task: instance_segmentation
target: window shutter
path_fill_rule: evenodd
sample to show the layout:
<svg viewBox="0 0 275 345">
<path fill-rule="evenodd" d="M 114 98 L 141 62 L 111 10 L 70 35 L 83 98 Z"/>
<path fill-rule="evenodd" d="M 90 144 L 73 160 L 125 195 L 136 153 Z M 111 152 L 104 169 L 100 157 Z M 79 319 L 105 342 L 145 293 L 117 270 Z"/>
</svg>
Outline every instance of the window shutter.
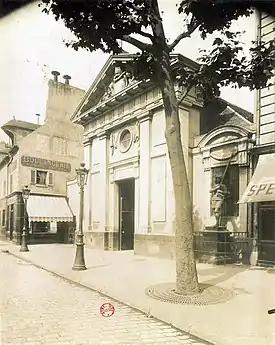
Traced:
<svg viewBox="0 0 275 345">
<path fill-rule="evenodd" d="M 37 171 L 33 170 L 31 172 L 31 184 L 35 184 L 36 182 L 36 172 Z"/>
<path fill-rule="evenodd" d="M 48 185 L 53 185 L 53 174 L 54 173 L 50 172 L 48 174 Z"/>
</svg>

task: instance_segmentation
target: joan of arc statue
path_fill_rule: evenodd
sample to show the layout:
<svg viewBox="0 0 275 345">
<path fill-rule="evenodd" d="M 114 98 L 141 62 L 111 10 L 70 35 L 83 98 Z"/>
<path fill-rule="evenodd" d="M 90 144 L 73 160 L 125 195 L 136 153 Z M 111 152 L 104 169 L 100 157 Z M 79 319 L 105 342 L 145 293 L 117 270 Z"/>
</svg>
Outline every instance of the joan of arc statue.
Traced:
<svg viewBox="0 0 275 345">
<path fill-rule="evenodd" d="M 215 225 L 216 227 L 221 226 L 222 209 L 226 196 L 227 198 L 230 194 L 228 190 L 226 185 L 222 183 L 222 181 L 221 177 L 216 177 L 215 180 L 215 184 L 211 190 L 210 189 L 210 193 L 212 193 L 211 202 L 211 207 L 213 211 L 214 215 L 216 219 L 216 223 Z"/>
</svg>

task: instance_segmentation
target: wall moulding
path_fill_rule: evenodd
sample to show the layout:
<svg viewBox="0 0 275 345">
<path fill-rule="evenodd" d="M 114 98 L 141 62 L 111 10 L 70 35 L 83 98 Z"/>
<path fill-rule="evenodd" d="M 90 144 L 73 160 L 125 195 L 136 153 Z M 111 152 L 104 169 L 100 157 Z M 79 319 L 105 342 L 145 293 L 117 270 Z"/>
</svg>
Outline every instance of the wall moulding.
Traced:
<svg viewBox="0 0 275 345">
<path fill-rule="evenodd" d="M 133 164 L 128 164 L 128 165 L 120 167 L 115 167 L 110 175 L 110 181 L 112 181 L 112 183 L 116 181 L 118 181 L 131 178 L 137 179 L 139 176 L 139 171 L 138 166 L 137 166 Z"/>
<path fill-rule="evenodd" d="M 139 156 L 134 156 L 136 157 L 133 157 L 116 162 L 109 164 L 109 170 L 112 169 L 113 169 L 126 166 L 128 165 L 132 165 L 136 164 L 139 165 Z"/>
</svg>

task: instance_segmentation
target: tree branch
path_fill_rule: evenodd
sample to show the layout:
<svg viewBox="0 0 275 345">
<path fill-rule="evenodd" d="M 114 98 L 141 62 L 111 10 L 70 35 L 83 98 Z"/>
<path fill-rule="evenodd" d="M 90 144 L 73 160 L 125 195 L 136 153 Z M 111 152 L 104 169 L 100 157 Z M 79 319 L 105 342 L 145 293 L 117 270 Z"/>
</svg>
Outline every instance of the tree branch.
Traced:
<svg viewBox="0 0 275 345">
<path fill-rule="evenodd" d="M 178 101 L 178 104 L 180 104 L 188 94 L 194 85 L 192 83 L 185 91 L 182 95 Z"/>
<path fill-rule="evenodd" d="M 191 24 L 189 25 L 189 29 L 185 32 L 184 32 L 177 36 L 177 38 L 169 45 L 168 45 L 170 53 L 183 38 L 190 37 L 191 34 L 198 28 L 199 24 L 192 24 L 192 20 L 191 19 Z"/>
<path fill-rule="evenodd" d="M 141 31 L 140 31 L 136 33 L 138 33 L 138 34 L 147 38 L 148 38 L 152 41 L 154 38 L 151 34 Z"/>
<path fill-rule="evenodd" d="M 129 43 L 133 45 L 142 51 L 145 51 L 150 52 L 150 45 L 148 44 L 146 44 L 128 35 L 124 35 L 121 39 L 122 40 L 125 42 Z"/>
</svg>

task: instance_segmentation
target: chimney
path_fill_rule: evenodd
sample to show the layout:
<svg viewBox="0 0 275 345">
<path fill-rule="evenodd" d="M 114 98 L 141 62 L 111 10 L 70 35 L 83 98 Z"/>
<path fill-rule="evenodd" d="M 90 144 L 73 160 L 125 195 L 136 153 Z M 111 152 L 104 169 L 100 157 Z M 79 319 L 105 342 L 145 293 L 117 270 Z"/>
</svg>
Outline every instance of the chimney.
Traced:
<svg viewBox="0 0 275 345">
<path fill-rule="evenodd" d="M 37 123 L 39 126 L 39 122 L 40 114 L 35 114 L 37 117 Z"/>
<path fill-rule="evenodd" d="M 72 78 L 68 75 L 64 75 L 63 78 L 65 80 L 65 84 L 68 85 L 69 85 L 69 80 Z"/>
<path fill-rule="evenodd" d="M 54 77 L 54 82 L 58 82 L 58 76 L 61 74 L 57 71 L 53 71 L 51 72 Z"/>
</svg>

